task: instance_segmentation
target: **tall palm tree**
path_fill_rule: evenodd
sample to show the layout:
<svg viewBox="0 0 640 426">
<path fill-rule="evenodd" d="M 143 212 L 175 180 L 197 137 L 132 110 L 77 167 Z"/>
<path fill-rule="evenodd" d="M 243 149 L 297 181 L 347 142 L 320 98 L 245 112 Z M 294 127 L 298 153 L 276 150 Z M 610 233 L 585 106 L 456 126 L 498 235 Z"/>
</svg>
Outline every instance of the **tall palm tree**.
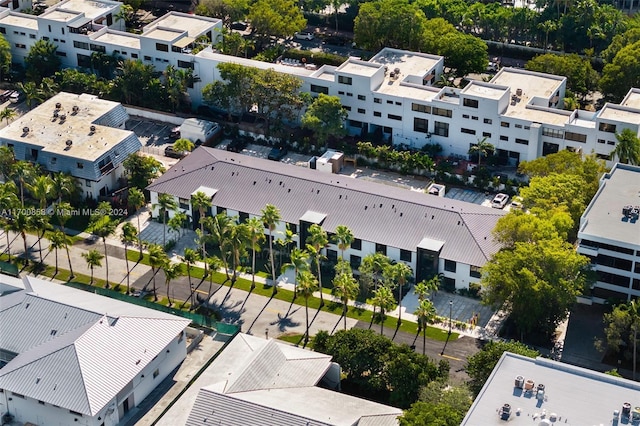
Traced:
<svg viewBox="0 0 640 426">
<path fill-rule="evenodd" d="M 5 182 L 9 182 L 10 178 L 12 174 L 13 166 L 16 162 L 15 158 L 15 154 L 13 149 L 6 146 L 0 146 L 0 173 L 4 179 Z"/>
<path fill-rule="evenodd" d="M 343 270 L 333 280 L 333 294 L 341 300 L 343 304 L 343 314 L 344 328 L 346 331 L 346 320 L 349 300 L 356 298 L 359 292 L 359 285 L 356 279 L 352 275 L 349 270 L 347 273 L 344 264 L 348 262 L 341 259 L 338 263 L 343 263 L 343 266 L 335 268 L 338 270 Z"/>
<path fill-rule="evenodd" d="M 32 229 L 32 223 L 29 217 L 23 211 L 19 211 L 13 218 L 9 229 L 14 232 L 20 234 L 23 240 L 24 246 L 24 252 L 25 266 L 29 265 L 29 258 L 27 242 L 26 233 Z"/>
<path fill-rule="evenodd" d="M 428 324 L 433 321 L 437 314 L 436 310 L 433 304 L 429 299 L 421 300 L 414 313 L 418 319 L 418 335 L 422 330 L 423 336 L 423 355 L 425 355 L 426 341 L 426 333 Z"/>
<path fill-rule="evenodd" d="M 68 245 L 68 238 L 65 234 L 60 231 L 55 231 L 49 234 L 49 246 L 48 250 L 50 251 L 54 250 L 55 256 L 55 274 L 57 274 L 59 270 L 58 265 L 58 250 Z"/>
<path fill-rule="evenodd" d="M 148 248 L 149 259 L 149 263 L 152 269 L 153 291 L 154 297 L 154 301 L 158 300 L 157 294 L 156 279 L 156 275 L 158 271 L 164 264 L 167 258 L 167 256 L 164 251 L 164 248 L 157 244 L 151 244 Z"/>
<path fill-rule="evenodd" d="M 168 306 L 171 307 L 172 305 L 170 294 L 170 285 L 171 281 L 182 275 L 182 264 L 178 263 L 171 263 L 167 258 L 162 267 L 163 271 L 165 275 L 165 280 L 166 290 L 168 302 Z"/>
<path fill-rule="evenodd" d="M 189 286 L 190 289 L 194 287 L 192 285 L 191 274 L 191 269 L 192 265 L 196 263 L 200 258 L 198 252 L 193 249 L 189 248 L 185 248 L 184 254 L 180 259 L 185 262 L 187 266 L 186 270 L 188 278 Z"/>
<path fill-rule="evenodd" d="M 206 216 L 207 211 L 211 208 L 211 197 L 201 191 L 199 191 L 192 195 L 191 200 L 192 209 L 197 209 L 198 213 L 198 222 L 200 226 L 200 230 L 202 237 L 204 237 L 205 233 L 204 226 L 204 219 Z M 205 260 L 207 256 L 206 249 L 206 238 L 201 238 L 201 258 Z M 207 264 L 205 261 L 205 277 L 207 273 Z"/>
<path fill-rule="evenodd" d="M 383 272 L 387 282 L 391 285 L 395 285 L 398 289 L 398 308 L 399 306 L 398 325 L 402 324 L 401 323 L 402 301 L 402 291 L 403 287 L 407 280 L 412 275 L 412 271 L 410 267 L 406 264 L 401 262 L 389 265 Z"/>
<path fill-rule="evenodd" d="M 379 252 L 366 255 L 362 260 L 359 270 L 363 279 L 368 282 L 369 288 L 373 284 L 374 291 L 377 289 L 382 279 L 382 273 L 387 266 L 391 264 L 391 260 L 385 255 Z"/>
<path fill-rule="evenodd" d="M 101 202 L 98 207 L 98 211 L 102 213 L 93 216 L 90 228 L 93 234 L 102 239 L 104 249 L 106 276 L 106 283 L 105 288 L 109 288 L 109 277 L 108 256 L 106 238 L 114 234 L 118 223 L 107 214 L 101 212 L 108 212 L 110 208 L 109 204 L 104 205 Z"/>
<path fill-rule="evenodd" d="M 328 239 L 326 231 L 323 228 L 316 224 L 312 224 L 308 230 L 309 234 L 306 243 L 313 249 L 309 252 L 314 256 L 317 269 L 317 276 L 320 293 L 320 307 L 324 306 L 324 303 L 322 290 L 321 265 L 322 250 L 328 243 Z"/>
<path fill-rule="evenodd" d="M 283 265 L 282 268 L 282 273 L 283 273 L 290 269 L 294 269 L 294 301 L 297 295 L 297 279 L 299 271 L 309 269 L 309 254 L 306 250 L 302 250 L 298 248 L 294 248 L 290 254 L 290 262 Z"/>
<path fill-rule="evenodd" d="M 441 284 L 442 277 L 439 273 L 428 280 L 424 280 L 414 285 L 414 292 L 418 297 L 419 301 L 425 300 L 433 291 L 437 291 Z"/>
<path fill-rule="evenodd" d="M 153 205 L 153 209 L 158 208 L 159 210 L 159 214 L 162 218 L 163 228 L 163 248 L 166 247 L 166 218 L 170 211 L 175 211 L 178 207 L 174 197 L 169 194 L 158 194 L 158 202 Z"/>
<path fill-rule="evenodd" d="M 143 192 L 139 188 L 131 187 L 128 192 L 128 205 L 136 210 L 136 211 L 142 207 L 146 204 L 146 200 Z M 140 212 L 136 215 L 137 217 L 137 227 L 138 231 L 137 233 L 139 236 L 141 231 L 140 218 Z M 142 259 L 143 255 L 142 248 L 142 244 L 139 238 L 138 240 L 139 252 L 139 258 Z"/>
<path fill-rule="evenodd" d="M 0 186 L 0 211 L 10 211 L 19 206 L 20 202 L 16 193 L 18 189 L 12 180 Z M 0 219 L 7 241 L 7 251 L 9 262 L 11 262 L 10 239 L 9 231 L 11 228 L 11 224 L 12 218 L 8 215 L 0 215 Z"/>
<path fill-rule="evenodd" d="M 210 272 L 209 277 L 210 280 L 209 285 L 208 295 L 207 302 L 211 296 L 211 292 L 213 284 L 213 278 L 214 274 L 219 268 L 223 266 L 223 261 L 218 257 L 214 255 L 207 258 L 206 261 L 209 267 Z"/>
<path fill-rule="evenodd" d="M 318 282 L 315 276 L 308 270 L 300 270 L 295 280 L 298 282 L 298 289 L 299 293 L 304 297 L 305 301 L 305 319 L 306 329 L 304 339 L 304 346 L 306 346 L 309 340 L 309 322 L 308 303 L 309 299 L 318 288 Z"/>
<path fill-rule="evenodd" d="M 90 270 L 90 285 L 93 285 L 94 279 L 93 281 L 94 275 L 94 268 L 102 266 L 101 261 L 104 257 L 98 250 L 92 249 L 91 251 L 85 252 L 81 254 L 85 259 Z"/>
<path fill-rule="evenodd" d="M 633 131 L 629 129 L 625 129 L 616 135 L 617 142 L 615 148 L 612 152 L 612 156 L 617 157 L 621 163 L 635 165 L 640 165 L 640 140 Z"/>
<path fill-rule="evenodd" d="M 47 205 L 47 200 L 55 196 L 55 192 L 54 182 L 52 178 L 47 175 L 40 175 L 33 178 L 32 183 L 27 183 L 27 188 L 31 193 L 33 197 L 39 200 L 39 206 L 42 210 L 46 209 Z"/>
<path fill-rule="evenodd" d="M 36 167 L 31 163 L 27 161 L 21 160 L 13 163 L 12 174 L 13 176 L 18 182 L 20 190 L 20 195 L 21 205 L 24 209 L 24 188 L 31 180 L 36 174 Z"/>
<path fill-rule="evenodd" d="M 252 274 L 252 281 L 251 290 L 255 289 L 255 272 L 256 255 L 256 251 L 260 249 L 260 244 L 265 240 L 264 231 L 264 227 L 261 221 L 258 217 L 253 217 L 246 221 L 248 236 L 250 243 L 250 247 L 252 251 L 252 264 L 251 268 Z"/>
<path fill-rule="evenodd" d="M 478 169 L 480 168 L 481 162 L 482 157 L 486 157 L 494 152 L 495 152 L 495 146 L 487 141 L 487 136 L 480 140 L 471 146 L 468 152 L 471 155 L 478 154 Z"/>
<path fill-rule="evenodd" d="M 17 115 L 16 111 L 11 108 L 7 107 L 0 111 L 0 120 L 6 120 L 7 124 L 8 126 L 11 119 L 12 121 Z"/>
<path fill-rule="evenodd" d="M 347 226 L 343 225 L 339 225 L 336 229 L 334 236 L 334 241 L 337 245 L 341 252 L 341 259 L 344 259 L 344 251 L 350 247 L 354 240 L 354 236 L 351 230 Z"/>
<path fill-rule="evenodd" d="M 249 244 L 249 233 L 246 224 L 240 224 L 232 222 L 227 243 L 228 250 L 231 256 L 233 274 L 232 272 L 231 286 L 233 286 L 237 279 L 238 270 L 240 267 L 240 259 L 246 252 L 246 248 Z"/>
<path fill-rule="evenodd" d="M 280 211 L 275 205 L 268 204 L 261 210 L 261 219 L 264 225 L 269 231 L 269 243 L 270 263 L 272 275 L 273 295 L 277 293 L 276 273 L 273 252 L 273 232 L 276 228 L 281 219 Z"/>
<path fill-rule="evenodd" d="M 379 308 L 380 318 L 380 334 L 383 335 L 383 329 L 385 318 L 385 314 L 395 308 L 396 304 L 395 298 L 391 289 L 388 285 L 380 285 L 374 292 L 374 296 L 371 300 L 372 305 Z"/>
<path fill-rule="evenodd" d="M 138 233 L 136 227 L 129 222 L 125 222 L 122 227 L 121 241 L 125 247 L 125 258 L 127 273 L 127 287 L 126 294 L 130 294 L 130 271 L 128 257 L 127 253 L 128 247 L 138 240 Z"/>
<path fill-rule="evenodd" d="M 230 228 L 233 222 L 233 220 L 224 211 L 212 217 L 208 217 L 204 219 L 206 229 L 208 230 L 212 240 L 217 244 L 220 252 L 220 258 L 222 261 L 226 273 L 227 279 L 229 279 L 228 266 L 228 259 L 225 252 L 227 245 L 227 241 L 229 237 Z"/>
<path fill-rule="evenodd" d="M 39 86 L 35 82 L 31 81 L 28 81 L 24 83 L 21 82 L 17 84 L 19 89 L 24 93 L 27 106 L 31 111 L 34 102 L 40 102 L 44 99 L 41 91 Z"/>
<path fill-rule="evenodd" d="M 62 203 L 63 196 L 67 196 L 70 203 L 72 198 L 78 191 L 78 183 L 76 178 L 67 173 L 60 172 L 53 175 L 54 194 L 57 198 L 57 202 L 58 204 Z"/>
<path fill-rule="evenodd" d="M 60 225 L 62 231 L 66 236 L 65 228 L 65 224 L 71 216 L 73 207 L 67 202 L 61 202 L 56 207 L 56 216 Z M 70 257 L 69 248 L 67 247 L 71 244 L 68 244 L 64 246 L 67 255 L 70 273 L 70 279 L 73 279 L 75 277 Z"/>
<path fill-rule="evenodd" d="M 37 231 L 38 243 L 38 247 L 40 259 L 40 263 L 43 263 L 43 253 L 41 243 L 46 231 L 51 228 L 50 221 L 50 216 L 43 214 L 35 214 L 30 216 L 29 217 L 30 225 L 31 229 Z"/>
</svg>

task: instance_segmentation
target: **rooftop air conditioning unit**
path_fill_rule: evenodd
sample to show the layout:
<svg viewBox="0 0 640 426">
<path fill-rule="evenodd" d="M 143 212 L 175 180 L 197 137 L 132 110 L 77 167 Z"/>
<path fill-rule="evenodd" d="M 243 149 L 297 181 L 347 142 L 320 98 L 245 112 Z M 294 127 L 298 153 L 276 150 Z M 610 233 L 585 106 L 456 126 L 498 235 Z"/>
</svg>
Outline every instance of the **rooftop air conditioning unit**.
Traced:
<svg viewBox="0 0 640 426">
<path fill-rule="evenodd" d="M 61 122 L 64 122 L 62 121 L 66 120 L 66 114 L 61 114 L 59 117 Z"/>
<path fill-rule="evenodd" d="M 518 375 L 515 379 L 515 384 L 514 386 L 521 389 L 524 387 L 524 378 L 522 375 Z"/>
<path fill-rule="evenodd" d="M 74 105 L 72 109 L 73 113 L 76 114 L 79 112 L 79 107 L 76 105 Z"/>
<path fill-rule="evenodd" d="M 71 147 L 73 143 L 72 140 L 68 139 L 69 140 L 66 140 L 65 144 L 67 147 Z"/>
<path fill-rule="evenodd" d="M 55 104 L 55 108 L 59 110 L 63 107 L 62 106 L 60 102 L 59 102 Z"/>
<path fill-rule="evenodd" d="M 24 134 L 30 133 L 28 132 L 30 131 L 29 127 L 23 127 L 23 129 L 22 129 Z"/>
</svg>

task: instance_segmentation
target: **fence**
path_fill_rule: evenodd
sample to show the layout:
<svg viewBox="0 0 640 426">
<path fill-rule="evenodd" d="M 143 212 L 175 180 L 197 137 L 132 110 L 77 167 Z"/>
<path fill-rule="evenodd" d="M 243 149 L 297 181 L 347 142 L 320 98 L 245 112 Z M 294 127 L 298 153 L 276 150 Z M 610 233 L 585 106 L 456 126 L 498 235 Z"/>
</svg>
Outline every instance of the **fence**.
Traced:
<svg viewBox="0 0 640 426">
<path fill-rule="evenodd" d="M 164 156 L 164 147 L 148 146 L 142 146 L 141 151 L 141 152 L 148 153 L 156 155 Z"/>
<path fill-rule="evenodd" d="M 226 335 L 233 335 L 239 331 L 239 326 L 221 322 L 210 316 L 178 310 L 165 306 L 140 298 L 131 296 L 112 290 L 75 282 L 67 282 L 65 285 L 78 289 L 90 292 L 125 302 L 135 304 L 147 308 L 186 318 L 198 325 L 215 329 L 218 333 Z"/>
</svg>

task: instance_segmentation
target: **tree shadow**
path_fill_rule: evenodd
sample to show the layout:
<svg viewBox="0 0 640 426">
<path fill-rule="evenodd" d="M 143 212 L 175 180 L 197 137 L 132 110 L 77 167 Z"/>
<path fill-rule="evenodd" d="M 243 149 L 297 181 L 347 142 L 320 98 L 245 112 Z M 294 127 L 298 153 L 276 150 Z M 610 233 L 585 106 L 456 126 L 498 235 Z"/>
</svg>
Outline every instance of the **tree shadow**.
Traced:
<svg viewBox="0 0 640 426">
<path fill-rule="evenodd" d="M 299 326 L 301 322 L 295 322 L 290 318 L 289 314 L 282 316 L 279 312 L 277 315 L 278 319 L 268 324 L 273 325 L 277 325 L 280 332 L 284 332 L 289 328 Z M 297 312 L 301 308 L 299 308 L 295 310 L 294 309 L 293 313 Z"/>
<path fill-rule="evenodd" d="M 273 294 L 267 301 L 256 316 L 250 326 L 247 330 L 247 334 L 250 334 L 252 328 L 255 324 L 258 319 L 262 314 L 266 308 L 270 303 L 273 299 Z"/>
</svg>

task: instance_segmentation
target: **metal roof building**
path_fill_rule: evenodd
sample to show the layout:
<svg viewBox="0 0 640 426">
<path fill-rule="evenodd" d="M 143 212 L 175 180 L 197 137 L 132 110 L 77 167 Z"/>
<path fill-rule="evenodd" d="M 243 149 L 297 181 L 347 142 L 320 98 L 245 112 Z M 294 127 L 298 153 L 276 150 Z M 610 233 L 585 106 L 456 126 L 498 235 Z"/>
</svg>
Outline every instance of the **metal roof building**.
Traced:
<svg viewBox="0 0 640 426">
<path fill-rule="evenodd" d="M 218 424 L 230 426 L 290 426 L 298 425 L 321 426 L 394 426 L 398 424 L 397 417 L 402 414 L 402 410 L 315 386 L 326 377 L 334 383 L 339 380 L 339 369 L 331 360 L 330 356 L 295 347 L 273 340 L 267 340 L 239 333 L 208 369 L 211 375 L 210 384 L 201 388 L 186 421 L 187 426 Z"/>
<path fill-rule="evenodd" d="M 535 359 L 505 352 L 499 361 L 462 422 L 462 426 L 521 425 L 548 426 L 554 425 L 573 425 L 577 426 L 594 425 L 638 424 L 640 417 L 640 388 L 640 384 L 629 380 L 539 357 Z"/>
<path fill-rule="evenodd" d="M 0 301 L 0 416 L 8 413 L 18 421 L 36 424 L 72 424 L 75 420 L 86 424 L 117 424 L 128 411 L 143 400 L 186 356 L 184 330 L 189 324 L 189 320 L 31 277 L 23 277 L 23 283 L 10 282 L 1 275 L 3 291 Z"/>
<path fill-rule="evenodd" d="M 190 199 L 192 194 L 205 188 L 211 196 L 213 215 L 225 209 L 229 215 L 239 215 L 241 219 L 259 215 L 266 204 L 272 204 L 280 210 L 282 222 L 274 235 L 284 231 L 284 223 L 292 225 L 301 242 L 305 243 L 308 228 L 312 223 L 319 224 L 330 234 L 340 225 L 347 225 L 357 240 L 344 255 L 357 268 L 359 259 L 371 252 L 383 252 L 393 259 L 406 262 L 412 267 L 418 280 L 435 272 L 444 272 L 446 277 L 455 281 L 456 287 L 467 287 L 469 282 L 480 277 L 472 274 L 473 267 L 480 268 L 501 246 L 493 239 L 492 231 L 498 219 L 504 215 L 503 211 L 460 201 L 438 197 L 341 175 L 321 173 L 305 168 L 205 147 L 200 147 L 175 165 L 148 187 L 154 204 L 159 192 L 173 195 L 187 214 L 195 218 L 198 212 L 191 212 Z M 327 255 L 331 258 L 337 256 L 336 246 L 330 246 Z"/>
</svg>

